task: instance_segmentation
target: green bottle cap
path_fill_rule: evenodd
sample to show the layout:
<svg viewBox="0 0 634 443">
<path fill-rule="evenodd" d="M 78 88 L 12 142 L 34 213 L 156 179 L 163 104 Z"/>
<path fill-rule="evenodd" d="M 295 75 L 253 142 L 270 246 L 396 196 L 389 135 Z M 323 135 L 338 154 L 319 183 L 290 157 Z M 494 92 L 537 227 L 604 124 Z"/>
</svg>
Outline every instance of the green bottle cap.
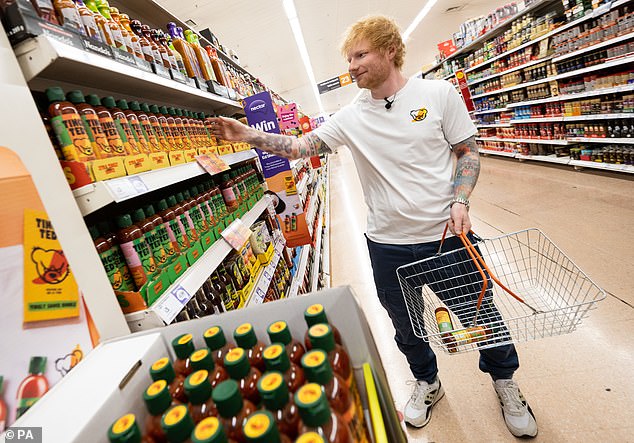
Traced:
<svg viewBox="0 0 634 443">
<path fill-rule="evenodd" d="M 215 403 L 220 415 L 225 418 L 230 418 L 237 415 L 243 407 L 243 400 L 240 392 L 238 383 L 234 380 L 227 380 L 218 384 L 212 393 L 212 398 Z"/>
<path fill-rule="evenodd" d="M 177 357 L 183 360 L 188 358 L 195 350 L 193 340 L 192 334 L 186 333 L 188 334 L 183 334 L 177 337 L 172 340 L 172 346 Z"/>
<path fill-rule="evenodd" d="M 276 321 L 267 327 L 267 332 L 272 343 L 281 343 L 287 345 L 292 342 L 292 337 L 286 321 Z"/>
<path fill-rule="evenodd" d="M 131 110 L 136 111 L 140 111 L 142 110 L 141 106 L 138 101 L 130 101 L 128 104 Z M 143 112 L 149 112 L 147 111 L 143 110 L 145 111 Z"/>
<path fill-rule="evenodd" d="M 243 426 L 243 432 L 248 443 L 280 443 L 281 441 L 280 433 L 275 420 L 271 412 L 264 410 L 260 410 L 250 415 L 247 419 Z"/>
<path fill-rule="evenodd" d="M 183 190 L 182 194 L 185 200 L 189 200 L 191 198 L 191 194 L 190 194 L 189 190 L 185 189 L 186 190 Z"/>
<path fill-rule="evenodd" d="M 150 106 L 146 103 L 141 103 L 140 106 L 142 111 L 148 113 L 154 113 L 154 111 L 152 111 Z M 156 109 L 158 113 L 158 108 L 159 107 L 156 107 L 157 109 Z"/>
<path fill-rule="evenodd" d="M 161 415 L 170 407 L 172 399 L 170 394 L 168 385 L 166 380 L 162 379 L 154 382 L 149 386 L 143 394 L 143 398 L 149 413 L 154 416 L 158 416 Z"/>
<path fill-rule="evenodd" d="M 185 390 L 191 404 L 202 404 L 208 401 L 211 396 L 212 390 L 212 386 L 208 378 L 210 373 L 205 369 L 201 369 L 189 375 L 186 379 L 184 384 Z"/>
<path fill-rule="evenodd" d="M 99 230 L 94 226 L 89 226 L 88 229 L 92 239 L 95 240 L 99 237 Z"/>
<path fill-rule="evenodd" d="M 144 220 L 146 217 L 144 212 L 143 209 L 139 208 L 135 210 L 134 210 L 132 214 L 132 218 L 135 223 Z"/>
<path fill-rule="evenodd" d="M 251 366 L 244 348 L 237 347 L 230 350 L 225 356 L 224 361 L 224 365 L 230 377 L 235 380 L 239 380 L 247 376 L 251 370 Z"/>
<path fill-rule="evenodd" d="M 168 115 L 169 114 L 168 110 L 166 106 L 161 106 L 159 109 L 160 113 L 164 115 Z"/>
<path fill-rule="evenodd" d="M 278 410 L 283 408 L 289 402 L 289 391 L 288 386 L 284 378 L 282 373 L 275 371 L 267 372 L 259 379 L 257 386 L 261 398 L 266 408 L 270 410 Z"/>
<path fill-rule="evenodd" d="M 290 361 L 284 345 L 280 343 L 274 343 L 265 349 L 263 353 L 263 357 L 267 371 L 279 371 L 284 373 L 290 369 Z"/>
<path fill-rule="evenodd" d="M 184 117 L 182 116 L 184 115 L 181 109 L 175 109 L 176 115 L 180 117 Z"/>
<path fill-rule="evenodd" d="M 201 184 L 199 184 L 195 187 L 197 195 L 198 194 L 201 194 L 205 192 L 204 186 Z"/>
<path fill-rule="evenodd" d="M 45 92 L 47 97 L 50 103 L 51 102 L 63 101 L 65 100 L 64 91 L 59 87 L 49 87 L 51 88 L 47 88 Z"/>
<path fill-rule="evenodd" d="M 164 380 L 168 382 L 166 383 L 171 383 L 174 379 L 176 375 L 172 365 L 170 361 L 167 357 L 164 357 L 154 362 L 150 368 L 150 375 L 153 381 Z"/>
<path fill-rule="evenodd" d="M 103 98 L 102 99 L 102 103 L 105 107 L 110 108 L 114 108 L 116 107 L 116 103 L 113 97 L 111 96 L 107 96 Z"/>
<path fill-rule="evenodd" d="M 326 353 L 320 349 L 315 349 L 303 355 L 301 362 L 307 380 L 313 383 L 317 383 L 321 385 L 325 385 L 333 379 L 334 375 Z"/>
<path fill-rule="evenodd" d="M 295 443 L 326 443 L 322 436 L 315 432 L 311 431 L 312 432 L 308 432 L 301 435 L 296 439 Z"/>
<path fill-rule="evenodd" d="M 159 105 L 152 104 L 154 105 L 149 105 L 149 108 L 152 113 L 156 114 L 160 114 L 161 112 L 158 106 Z"/>
<path fill-rule="evenodd" d="M 105 220 L 97 223 L 97 230 L 98 228 L 100 234 L 103 235 L 113 232 L 110 224 L 109 221 Z"/>
<path fill-rule="evenodd" d="M 128 104 L 127 100 L 123 99 L 121 99 L 116 102 L 117 103 L 117 107 L 121 109 L 122 110 L 126 110 L 130 109 Z"/>
<path fill-rule="evenodd" d="M 89 94 L 85 96 L 85 98 L 86 102 L 93 106 L 102 106 L 102 104 L 100 98 L 95 94 Z"/>
<path fill-rule="evenodd" d="M 176 202 L 180 204 L 180 203 L 184 201 L 184 196 L 182 192 L 180 192 L 176 194 Z"/>
<path fill-rule="evenodd" d="M 158 207 L 159 211 L 163 211 L 167 209 L 168 209 L 168 204 L 166 200 L 165 199 L 161 199 L 158 203 Z"/>
<path fill-rule="evenodd" d="M 323 305 L 319 304 L 315 304 L 310 306 L 306 309 L 304 313 L 304 317 L 308 327 L 310 327 L 316 324 L 323 323 L 329 323 Z"/>
<path fill-rule="evenodd" d="M 192 197 L 194 197 L 198 194 L 200 193 L 197 186 L 193 185 L 189 188 L 189 192 Z"/>
<path fill-rule="evenodd" d="M 226 338 L 222 329 L 220 326 L 213 326 L 205 331 L 203 335 L 204 340 L 207 346 L 213 351 L 217 350 L 221 348 L 226 345 Z"/>
<path fill-rule="evenodd" d="M 211 373 L 215 368 L 215 363 L 209 348 L 203 348 L 193 352 L 190 357 L 191 366 L 195 371 L 204 369 Z"/>
<path fill-rule="evenodd" d="M 79 90 L 73 90 L 68 92 L 66 96 L 67 100 L 74 104 L 81 103 L 85 103 L 85 101 L 84 94 Z"/>
<path fill-rule="evenodd" d="M 169 115 L 174 116 L 176 115 L 176 112 L 174 107 L 170 107 L 168 108 L 167 108 Z"/>
<path fill-rule="evenodd" d="M 222 423 L 215 417 L 209 417 L 202 420 L 196 427 L 191 436 L 192 443 L 228 443 L 228 439 L 225 433 Z"/>
<path fill-rule="evenodd" d="M 236 328 L 233 335 L 236 341 L 237 345 L 245 349 L 250 349 L 257 344 L 257 337 L 254 330 L 252 325 L 249 323 L 244 323 Z"/>
<path fill-rule="evenodd" d="M 115 421 L 108 430 L 108 438 L 111 443 L 141 443 L 141 433 L 134 414 L 126 414 Z"/>
<path fill-rule="evenodd" d="M 334 350 L 336 345 L 333 333 L 331 328 L 328 324 L 320 323 L 322 324 L 317 324 L 309 328 L 308 332 L 310 341 L 313 347 L 318 349 L 322 349 L 327 352 Z"/>
<path fill-rule="evenodd" d="M 156 213 L 153 205 L 152 204 L 148 204 L 143 207 L 143 210 L 146 216 L 147 217 L 151 217 L 155 215 Z"/>
<path fill-rule="evenodd" d="M 188 411 L 186 406 L 181 404 L 173 407 L 164 414 L 161 420 L 161 425 L 169 441 L 173 443 L 181 443 L 188 440 L 194 428 L 194 423 Z"/>
<path fill-rule="evenodd" d="M 176 205 L 177 203 L 176 197 L 174 195 L 170 195 L 172 196 L 169 196 L 167 201 L 170 208 Z"/>
<path fill-rule="evenodd" d="M 31 357 L 29 365 L 29 373 L 35 375 L 40 374 L 44 374 L 47 360 L 47 356 L 35 356 Z"/>
<path fill-rule="evenodd" d="M 302 420 L 307 426 L 316 427 L 323 425 L 329 421 L 331 416 L 331 411 L 327 400 L 319 384 L 313 383 L 308 383 L 299 389 L 294 396 L 295 402 Z"/>
<path fill-rule="evenodd" d="M 116 217 L 116 224 L 118 228 L 123 229 L 132 226 L 132 220 L 130 215 L 128 214 L 124 214 Z"/>
</svg>

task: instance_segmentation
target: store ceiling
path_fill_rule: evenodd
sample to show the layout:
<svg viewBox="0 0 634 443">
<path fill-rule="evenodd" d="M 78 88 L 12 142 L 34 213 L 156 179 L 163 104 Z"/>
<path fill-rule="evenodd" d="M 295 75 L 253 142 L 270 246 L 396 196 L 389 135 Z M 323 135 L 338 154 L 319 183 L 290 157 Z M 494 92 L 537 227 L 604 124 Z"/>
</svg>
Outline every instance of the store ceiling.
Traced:
<svg viewBox="0 0 634 443">
<path fill-rule="evenodd" d="M 282 5 L 282 0 L 155 0 L 182 20 L 193 20 L 196 24 L 193 28 L 197 30 L 210 28 L 224 46 L 233 49 L 238 55 L 242 66 L 287 100 L 298 103 L 302 111 L 309 115 L 316 115 L 319 110 Z M 349 25 L 367 14 L 383 14 L 393 17 L 404 32 L 428 0 L 295 0 L 295 5 L 317 83 L 347 72 L 347 63 L 339 51 L 340 38 Z M 427 65 L 433 64 L 437 50 L 436 43 L 450 39 L 464 20 L 487 14 L 497 7 L 507 4 L 510 0 L 439 0 L 412 34 L 407 44 L 406 60 L 403 71 L 406 76 L 411 76 Z M 354 84 L 320 95 L 326 113 L 333 113 L 351 101 L 359 90 Z"/>
</svg>

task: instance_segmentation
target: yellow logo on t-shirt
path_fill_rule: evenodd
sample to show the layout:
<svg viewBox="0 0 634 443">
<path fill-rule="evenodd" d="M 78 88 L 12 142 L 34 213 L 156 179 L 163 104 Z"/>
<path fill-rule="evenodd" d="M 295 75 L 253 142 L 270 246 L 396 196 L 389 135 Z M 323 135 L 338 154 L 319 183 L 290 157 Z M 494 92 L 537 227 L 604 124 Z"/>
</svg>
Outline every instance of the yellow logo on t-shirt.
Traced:
<svg viewBox="0 0 634 443">
<path fill-rule="evenodd" d="M 426 118 L 428 111 L 426 108 L 421 108 L 419 109 L 410 111 L 410 115 L 411 115 L 413 119 L 412 122 L 418 122 L 423 120 Z"/>
</svg>

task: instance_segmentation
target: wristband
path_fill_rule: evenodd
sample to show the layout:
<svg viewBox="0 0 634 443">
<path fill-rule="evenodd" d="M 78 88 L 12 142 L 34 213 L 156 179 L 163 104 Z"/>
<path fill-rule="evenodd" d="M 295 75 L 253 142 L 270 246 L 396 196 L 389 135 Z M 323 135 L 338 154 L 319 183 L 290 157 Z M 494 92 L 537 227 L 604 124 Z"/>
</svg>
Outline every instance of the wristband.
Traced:
<svg viewBox="0 0 634 443">
<path fill-rule="evenodd" d="M 453 199 L 452 200 L 450 204 L 450 208 L 456 203 L 458 203 L 464 205 L 469 209 L 470 205 L 470 204 L 469 200 L 461 197 L 457 197 Z"/>
</svg>

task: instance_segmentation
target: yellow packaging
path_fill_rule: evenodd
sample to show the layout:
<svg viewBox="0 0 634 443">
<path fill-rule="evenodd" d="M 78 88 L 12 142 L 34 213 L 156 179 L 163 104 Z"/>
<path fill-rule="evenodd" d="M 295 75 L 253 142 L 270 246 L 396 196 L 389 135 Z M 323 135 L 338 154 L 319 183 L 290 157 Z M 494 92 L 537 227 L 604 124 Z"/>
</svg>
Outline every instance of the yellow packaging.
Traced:
<svg viewBox="0 0 634 443">
<path fill-rule="evenodd" d="M 112 157 L 108 158 L 91 161 L 93 174 L 96 180 L 99 181 L 121 177 L 126 175 L 126 171 L 122 157 Z"/>
<path fill-rule="evenodd" d="M 150 166 L 150 161 L 147 154 L 138 154 L 134 155 L 129 155 L 124 157 L 124 164 L 128 175 L 132 175 L 138 173 L 145 172 L 151 169 Z"/>
</svg>

